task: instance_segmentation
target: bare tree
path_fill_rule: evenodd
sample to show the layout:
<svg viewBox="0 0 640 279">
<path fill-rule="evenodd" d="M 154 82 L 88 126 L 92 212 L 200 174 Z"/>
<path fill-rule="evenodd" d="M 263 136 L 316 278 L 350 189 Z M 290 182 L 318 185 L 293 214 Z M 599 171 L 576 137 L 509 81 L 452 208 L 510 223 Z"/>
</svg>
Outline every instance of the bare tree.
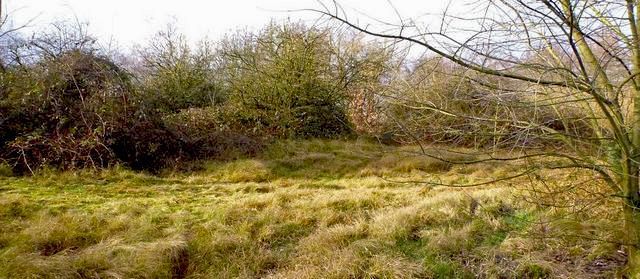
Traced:
<svg viewBox="0 0 640 279">
<path fill-rule="evenodd" d="M 629 256 L 627 273 L 634 277 L 640 276 L 640 15 L 640 5 L 637 1 L 589 0 L 496 0 L 473 5 L 473 11 L 462 17 L 445 12 L 438 30 L 429 30 L 412 20 L 399 17 L 400 24 L 375 30 L 369 25 L 363 25 L 350 18 L 338 2 L 318 2 L 321 8 L 312 10 L 346 26 L 370 35 L 420 46 L 468 70 L 465 76 L 476 84 L 480 84 L 504 93 L 521 95 L 528 105 L 551 107 L 561 111 L 556 114 L 557 126 L 516 117 L 503 119 L 480 119 L 476 116 L 448 110 L 434 103 L 421 103 L 419 108 L 453 117 L 507 123 L 543 140 L 562 141 L 561 147 L 504 158 L 489 158 L 503 160 L 523 160 L 541 162 L 553 158 L 553 163 L 538 163 L 538 167 L 586 169 L 597 173 L 609 186 L 609 196 L 620 198 L 626 236 L 624 242 Z M 588 135 L 573 132 L 562 110 L 568 106 L 578 108 L 583 112 L 582 122 L 589 124 L 591 131 Z M 494 77 L 496 82 L 488 82 L 481 77 Z M 513 105 L 514 100 L 503 102 L 504 106 Z"/>
</svg>

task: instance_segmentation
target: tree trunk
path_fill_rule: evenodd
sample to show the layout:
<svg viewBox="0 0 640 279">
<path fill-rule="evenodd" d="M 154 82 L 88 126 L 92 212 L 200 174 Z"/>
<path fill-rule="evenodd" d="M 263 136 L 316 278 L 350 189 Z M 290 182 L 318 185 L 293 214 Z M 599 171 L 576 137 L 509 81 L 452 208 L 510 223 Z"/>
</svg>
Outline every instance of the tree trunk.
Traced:
<svg viewBox="0 0 640 279">
<path fill-rule="evenodd" d="M 640 211 L 633 208 L 627 204 L 625 204 L 625 209 L 624 213 L 625 217 L 625 228 L 627 235 L 627 241 L 629 241 L 629 245 L 627 245 L 628 261 L 627 268 L 627 272 L 626 272 L 629 276 L 629 278 L 640 278 L 640 250 L 636 244 L 640 235 Z"/>
<path fill-rule="evenodd" d="M 627 263 L 628 273 L 630 278 L 640 278 L 640 185 L 639 187 L 640 164 L 638 161 L 638 157 L 640 150 L 640 77 L 636 75 L 632 79 L 633 109 L 631 131 L 633 150 L 632 157 L 628 160 L 630 167 L 625 170 L 628 180 L 624 188 L 626 198 L 624 206 L 625 229 L 627 234 L 628 264 Z M 629 19 L 631 37 L 632 63 L 634 72 L 640 71 L 640 38 L 638 12 L 640 12 L 640 8 L 634 0 L 627 0 L 627 15 Z"/>
<path fill-rule="evenodd" d="M 627 273 L 630 278 L 640 278 L 640 204 L 639 181 L 638 177 L 639 173 L 639 163 L 634 161 L 634 159 L 628 159 L 624 170 L 623 181 L 626 200 L 623 206 L 626 239 L 625 239 L 628 255 Z"/>
</svg>

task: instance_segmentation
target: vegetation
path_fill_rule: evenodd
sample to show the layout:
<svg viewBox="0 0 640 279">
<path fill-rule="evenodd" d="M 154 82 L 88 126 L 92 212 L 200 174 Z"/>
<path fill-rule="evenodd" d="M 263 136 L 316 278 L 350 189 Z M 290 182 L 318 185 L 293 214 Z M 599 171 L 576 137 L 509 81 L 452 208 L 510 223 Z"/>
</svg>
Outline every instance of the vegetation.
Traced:
<svg viewBox="0 0 640 279">
<path fill-rule="evenodd" d="M 615 245 L 600 240 L 615 239 L 605 228 L 619 225 L 617 218 L 592 218 L 594 211 L 580 213 L 572 224 L 546 222 L 572 212 L 539 208 L 519 198 L 530 187 L 517 187 L 522 181 L 504 182 L 481 188 L 463 188 L 433 187 L 409 181 L 426 177 L 443 181 L 482 181 L 490 177 L 500 177 L 518 170 L 518 166 L 493 163 L 470 167 L 447 165 L 424 156 L 409 156 L 417 147 L 385 147 L 375 143 L 309 140 L 305 141 L 281 141 L 272 145 L 261 156 L 226 162 L 209 162 L 201 169 L 188 172 L 168 170 L 158 177 L 117 168 L 100 171 L 52 172 L 44 169 L 32 177 L 1 177 L 0 277 L 55 278 L 258 278 L 473 278 L 477 277 L 528 278 L 568 277 L 591 278 L 614 277 L 625 261 Z M 582 230 L 591 231 L 593 240 L 569 236 Z M 562 171 L 545 174 L 570 178 L 573 174 Z M 615 212 L 603 205 L 606 215 Z"/>
<path fill-rule="evenodd" d="M 417 19 L 403 19 L 399 14 L 397 28 L 374 29 L 349 19 L 346 10 L 336 1 L 320 1 L 320 7 L 314 11 L 350 28 L 372 36 L 415 45 L 432 52 L 465 71 L 464 78 L 458 83 L 463 90 L 454 89 L 454 96 L 471 96 L 461 103 L 456 99 L 452 102 L 411 102 L 404 107 L 437 113 L 441 116 L 455 119 L 454 124 L 471 118 L 472 124 L 478 122 L 493 123 L 493 129 L 487 129 L 487 125 L 476 126 L 467 124 L 441 127 L 446 131 L 441 137 L 448 138 L 450 129 L 456 134 L 477 134 L 489 136 L 495 146 L 505 138 L 512 138 L 515 130 L 518 138 L 525 138 L 513 148 L 527 148 L 530 144 L 528 135 L 532 134 L 547 147 L 553 146 L 555 141 L 562 141 L 562 146 L 524 155 L 504 157 L 500 160 L 529 161 L 534 168 L 583 168 L 597 173 L 610 187 L 608 195 L 618 197 L 626 231 L 623 242 L 629 255 L 628 276 L 638 278 L 640 270 L 640 147 L 640 78 L 637 73 L 640 68 L 640 5 L 637 1 L 563 0 L 517 1 L 484 1 L 459 14 L 451 15 L 444 11 L 439 31 L 415 24 Z M 541 118 L 516 108 L 523 106 L 543 107 Z M 466 89 L 468 83 L 475 83 L 486 89 L 486 93 Z M 488 105 L 480 105 L 480 112 L 474 105 L 483 102 Z M 552 158 L 556 161 L 550 164 L 544 162 Z M 550 116 L 545 110 L 554 111 Z"/>
<path fill-rule="evenodd" d="M 126 55 L 117 50 L 103 50 L 82 24 L 54 23 L 51 28 L 29 36 L 8 25 L 8 16 L 0 15 L 0 277 L 59 278 L 228 278 L 232 277 L 315 278 L 523 278 L 640 276 L 640 179 L 640 76 L 640 25 L 638 4 L 629 0 L 626 6 L 612 1 L 508 1 L 485 1 L 483 18 L 466 18 L 445 14 L 439 32 L 427 32 L 402 20 L 399 34 L 389 29 L 377 31 L 348 20 L 345 10 L 336 1 L 316 2 L 323 10 L 313 10 L 330 21 L 312 25 L 293 22 L 271 23 L 256 31 L 240 30 L 218 41 L 203 40 L 194 45 L 171 25 Z M 433 52 L 417 59 L 408 58 L 401 44 L 415 44 Z M 443 28 L 456 22 L 464 26 L 478 20 L 474 27 L 459 29 Z"/>
<path fill-rule="evenodd" d="M 10 54 L 12 62 L 0 74 L 4 86 L 0 95 L 0 155 L 18 174 L 31 173 L 44 166 L 66 169 L 107 167 L 122 163 L 136 170 L 157 171 L 168 165 L 206 158 L 226 158 L 228 154 L 255 154 L 265 142 L 278 138 L 335 138 L 353 135 L 354 129 L 349 117 L 351 93 L 377 81 L 387 57 L 382 49 L 375 51 L 362 47 L 339 48 L 335 45 L 348 39 L 337 37 L 328 29 L 314 28 L 292 23 L 278 25 L 273 23 L 258 33 L 239 33 L 215 44 L 204 40 L 195 50 L 186 43 L 186 39 L 170 26 L 138 49 L 139 63 L 117 63 L 115 58 L 95 47 L 95 41 L 83 31 L 83 26 L 59 25 L 41 38 L 26 40 L 14 38 L 15 44 Z"/>
</svg>

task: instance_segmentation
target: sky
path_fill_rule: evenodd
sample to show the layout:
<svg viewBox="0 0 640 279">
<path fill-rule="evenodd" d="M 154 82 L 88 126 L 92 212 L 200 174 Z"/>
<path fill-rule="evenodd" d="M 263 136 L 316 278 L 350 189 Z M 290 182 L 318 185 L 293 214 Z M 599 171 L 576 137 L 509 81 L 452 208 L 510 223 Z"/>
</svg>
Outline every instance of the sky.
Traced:
<svg viewBox="0 0 640 279">
<path fill-rule="evenodd" d="M 144 43 L 155 33 L 171 22 L 192 41 L 199 40 L 205 37 L 214 40 L 238 29 L 257 29 L 272 20 L 281 21 L 285 20 L 314 22 L 319 15 L 311 12 L 291 11 L 300 9 L 321 7 L 316 0 L 149 0 L 2 0 L 3 12 L 9 14 L 15 26 L 29 23 L 30 31 L 44 28 L 53 21 L 70 20 L 88 23 L 89 33 L 97 37 L 102 44 L 117 42 L 118 47 L 129 47 Z M 439 17 L 451 2 L 456 6 L 456 0 L 393 0 L 393 6 L 386 0 L 340 0 L 351 19 L 367 24 L 380 24 L 372 19 L 398 23 L 398 13 L 404 18 L 427 18 L 425 25 L 438 21 Z"/>
</svg>

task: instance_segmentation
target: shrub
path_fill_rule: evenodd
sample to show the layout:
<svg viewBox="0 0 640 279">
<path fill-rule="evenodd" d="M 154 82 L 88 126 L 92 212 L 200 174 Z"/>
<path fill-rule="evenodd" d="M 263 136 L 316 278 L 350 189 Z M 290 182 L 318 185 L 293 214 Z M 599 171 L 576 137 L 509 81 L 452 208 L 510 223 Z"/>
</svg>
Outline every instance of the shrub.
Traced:
<svg viewBox="0 0 640 279">
<path fill-rule="evenodd" d="M 89 167 L 101 167 L 113 164 L 114 159 L 109 149 L 104 145 L 104 136 L 112 126 L 115 119 L 127 108 L 125 104 L 130 84 L 128 75 L 108 59 L 97 54 L 80 50 L 72 50 L 53 57 L 48 57 L 36 64 L 24 69 L 19 69 L 8 75 L 13 85 L 0 102 L 0 109 L 5 116 L 0 123 L 0 141 L 3 156 L 20 173 L 46 164 L 62 168 Z M 29 94 L 23 94 L 28 87 Z"/>
<path fill-rule="evenodd" d="M 233 121 L 234 118 L 228 114 L 225 110 L 217 107 L 208 107 L 206 108 L 194 108 L 182 111 L 178 113 L 165 116 L 163 121 L 169 130 L 179 138 L 184 145 L 183 151 L 188 157 L 196 159 L 213 158 L 224 159 L 235 158 L 245 156 L 255 156 L 262 150 L 263 146 L 261 138 L 257 135 L 248 130 L 246 126 L 239 125 Z"/>
<path fill-rule="evenodd" d="M 130 125 L 124 125 L 112 131 L 108 136 L 108 145 L 118 159 L 133 169 L 138 170 L 145 170 L 156 171 L 178 160 L 182 154 L 182 144 L 176 135 L 170 132 L 161 122 L 143 119 L 131 121 Z"/>
<path fill-rule="evenodd" d="M 333 137 L 349 133 L 352 129 L 347 116 L 347 96 L 344 91 L 348 73 L 335 70 L 331 61 L 336 59 L 336 53 L 333 48 L 329 31 L 292 24 L 279 25 L 271 24 L 257 34 L 239 34 L 222 42 L 221 51 L 224 63 L 222 68 L 229 84 L 229 104 L 240 118 L 255 123 L 254 127 L 262 129 L 268 134 L 279 137 Z"/>
<path fill-rule="evenodd" d="M 178 33 L 174 27 L 170 26 L 166 30 L 160 31 L 148 42 L 147 46 L 138 49 L 138 53 L 142 60 L 142 69 L 140 73 L 142 80 L 141 87 L 142 101 L 148 111 L 159 113 L 174 113 L 184 109 L 209 106 L 221 103 L 225 99 L 225 95 L 216 77 L 215 56 L 209 44 L 205 40 L 195 49 L 189 46 L 185 36 Z"/>
<path fill-rule="evenodd" d="M 563 104 L 560 100 L 571 98 L 561 93 L 544 93 L 551 95 L 544 97 L 560 104 L 551 105 L 536 99 L 536 93 L 532 92 L 529 96 L 508 91 L 504 92 L 493 89 L 492 84 L 500 84 L 504 87 L 513 88 L 522 87 L 517 82 L 464 71 L 459 67 L 445 63 L 439 58 L 431 58 L 423 61 L 414 69 L 398 77 L 392 85 L 392 96 L 386 99 L 384 130 L 393 135 L 393 139 L 402 142 L 420 141 L 481 147 L 495 146 L 500 147 L 509 147 L 514 145 L 530 147 L 547 147 L 553 145 L 562 145 L 560 141 L 550 140 L 549 130 L 553 129 L 555 133 L 567 134 L 571 137 L 588 140 L 595 134 L 591 124 L 580 108 L 572 107 L 571 103 Z M 528 88 L 522 90 L 544 90 L 539 88 Z"/>
<path fill-rule="evenodd" d="M 203 159 L 219 159 L 234 158 L 244 156 L 254 156 L 262 149 L 262 145 L 258 139 L 247 136 L 240 132 L 235 131 L 220 121 L 220 117 L 215 108 L 205 108 L 184 110 L 177 113 L 155 118 L 131 119 L 130 123 L 113 130 L 108 136 L 109 147 L 118 159 L 135 170 L 142 170 L 157 171 L 163 168 L 188 161 Z"/>
</svg>

